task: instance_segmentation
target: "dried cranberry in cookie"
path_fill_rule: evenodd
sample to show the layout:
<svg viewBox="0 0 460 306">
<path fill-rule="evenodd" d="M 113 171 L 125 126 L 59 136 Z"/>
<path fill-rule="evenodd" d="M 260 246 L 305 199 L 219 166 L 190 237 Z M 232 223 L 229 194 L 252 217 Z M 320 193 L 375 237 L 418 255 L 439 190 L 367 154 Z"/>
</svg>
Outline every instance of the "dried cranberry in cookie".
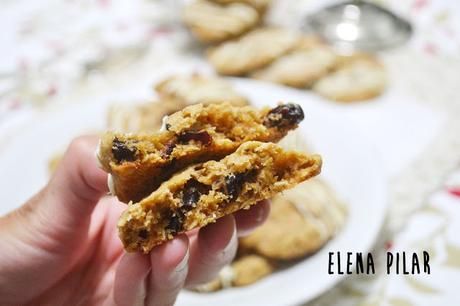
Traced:
<svg viewBox="0 0 460 306">
<path fill-rule="evenodd" d="M 207 131 L 187 131 L 182 133 L 178 136 L 178 141 L 181 143 L 187 143 L 193 140 L 194 141 L 201 142 L 204 146 L 208 145 L 212 142 L 212 138 Z"/>
<path fill-rule="evenodd" d="M 121 141 L 116 137 L 113 139 L 112 146 L 112 153 L 114 157 L 117 161 L 119 163 L 123 161 L 134 161 L 136 158 L 137 149 L 133 147 L 128 147 L 125 142 Z"/>
<path fill-rule="evenodd" d="M 209 193 L 210 187 L 206 185 L 201 183 L 194 179 L 193 179 L 189 181 L 188 181 L 182 193 L 182 204 L 181 208 L 184 212 L 184 213 L 190 210 L 195 207 L 201 196 L 201 195 Z"/>
<path fill-rule="evenodd" d="M 264 125 L 268 127 L 288 128 L 296 125 L 300 123 L 304 118 L 304 113 L 302 109 L 298 104 L 289 103 L 287 104 L 280 105 L 270 111 L 267 115 L 264 121 Z"/>
<path fill-rule="evenodd" d="M 171 234 L 175 234 L 179 232 L 183 229 L 183 222 L 185 217 L 184 214 L 180 211 L 176 211 L 174 212 L 170 212 L 170 215 L 168 219 L 169 221 L 168 225 L 166 226 L 166 230 L 168 230 Z"/>
</svg>

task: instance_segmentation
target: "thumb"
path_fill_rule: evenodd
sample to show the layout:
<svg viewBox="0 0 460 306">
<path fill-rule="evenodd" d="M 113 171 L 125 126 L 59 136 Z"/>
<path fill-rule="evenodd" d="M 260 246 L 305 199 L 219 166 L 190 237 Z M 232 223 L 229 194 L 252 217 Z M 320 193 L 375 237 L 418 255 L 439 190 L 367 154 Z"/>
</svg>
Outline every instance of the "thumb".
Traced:
<svg viewBox="0 0 460 306">
<path fill-rule="evenodd" d="M 25 299 L 33 297 L 35 293 L 40 292 L 62 277 L 83 252 L 84 241 L 88 236 L 91 214 L 99 199 L 107 190 L 106 181 L 107 175 L 98 168 L 94 153 L 97 143 L 97 137 L 85 136 L 75 139 L 69 146 L 57 170 L 46 187 L 21 207 L 0 219 L 0 247 L 2 259 L 0 263 L 0 270 L 7 271 L 0 276 L 0 297 L 6 291 L 10 291 L 10 296 L 20 296 Z M 31 288 L 26 294 L 19 290 L 25 287 Z"/>
<path fill-rule="evenodd" d="M 101 196 L 108 192 L 107 181 L 107 174 L 98 167 L 95 151 L 99 140 L 97 136 L 82 136 L 72 141 L 56 171 L 45 190 L 45 196 L 47 199 L 44 204 L 45 213 L 49 213 L 54 215 L 59 214 L 60 222 L 65 224 L 72 225 L 88 219 Z"/>
<path fill-rule="evenodd" d="M 4 222 L 9 223 L 14 232 L 25 240 L 34 243 L 41 237 L 46 237 L 38 242 L 45 240 L 51 244 L 61 244 L 79 243 L 77 235 L 87 235 L 91 214 L 101 196 L 108 191 L 107 182 L 107 174 L 98 168 L 96 158 L 94 153 L 98 140 L 97 136 L 82 136 L 72 141 L 62 159 L 56 171 L 46 187 L 21 207 L 17 210 L 6 216 Z"/>
</svg>

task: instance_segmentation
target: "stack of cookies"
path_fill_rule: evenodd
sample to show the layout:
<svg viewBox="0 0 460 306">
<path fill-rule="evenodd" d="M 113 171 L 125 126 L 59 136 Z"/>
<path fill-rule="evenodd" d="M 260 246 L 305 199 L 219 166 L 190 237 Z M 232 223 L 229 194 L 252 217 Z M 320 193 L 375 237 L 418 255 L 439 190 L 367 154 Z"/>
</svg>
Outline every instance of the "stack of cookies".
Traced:
<svg viewBox="0 0 460 306">
<path fill-rule="evenodd" d="M 155 246 L 179 234 L 204 226 L 240 209 L 246 209 L 261 200 L 270 198 L 318 174 L 322 164 L 320 156 L 285 150 L 275 144 L 305 118 L 300 105 L 290 103 L 258 110 L 250 106 L 237 106 L 226 103 L 197 104 L 189 106 L 167 117 L 160 131 L 144 133 L 126 133 L 110 131 L 102 136 L 97 155 L 102 169 L 109 173 L 109 186 L 112 193 L 121 201 L 129 204 L 118 223 L 119 235 L 126 251 L 140 251 L 147 253 Z"/>
<path fill-rule="evenodd" d="M 294 32 L 283 29 L 266 27 L 257 29 L 235 40 L 229 41 L 208 50 L 208 59 L 218 73 L 224 75 L 249 77 L 272 82 L 301 89 L 311 89 L 322 96 L 335 101 L 347 102 L 367 100 L 379 96 L 383 91 L 386 85 L 385 73 L 383 67 L 376 58 L 370 55 L 357 54 L 350 56 L 340 56 L 333 49 L 314 37 L 306 37 Z"/>
<path fill-rule="evenodd" d="M 207 58 L 216 71 L 221 75 L 249 77 L 302 89 L 310 89 L 328 99 L 343 102 L 349 102 L 367 100 L 378 96 L 384 91 L 386 84 L 386 78 L 384 68 L 374 56 L 358 54 L 343 57 L 316 37 L 303 35 L 292 30 L 262 26 L 263 13 L 269 5 L 269 1 L 245 0 L 217 0 L 213 1 L 197 0 L 184 8 L 183 20 L 185 24 L 199 41 L 206 44 L 214 44 L 207 50 Z"/>
</svg>

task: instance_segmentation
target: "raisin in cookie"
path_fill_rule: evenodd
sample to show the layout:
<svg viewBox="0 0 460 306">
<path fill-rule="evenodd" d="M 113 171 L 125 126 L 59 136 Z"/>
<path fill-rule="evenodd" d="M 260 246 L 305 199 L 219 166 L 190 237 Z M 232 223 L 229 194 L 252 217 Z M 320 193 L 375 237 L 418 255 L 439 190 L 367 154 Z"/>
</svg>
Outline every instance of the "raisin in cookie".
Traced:
<svg viewBox="0 0 460 306">
<path fill-rule="evenodd" d="M 301 36 L 297 33 L 288 30 L 276 28 L 262 28 L 253 31 L 243 36 L 239 39 L 235 41 L 231 41 L 224 43 L 217 47 L 210 49 L 208 53 L 208 58 L 210 62 L 214 67 L 218 73 L 225 75 L 244 75 L 258 69 L 263 67 L 282 55 L 287 53 L 295 48 L 301 41 Z"/>
<path fill-rule="evenodd" d="M 272 109 L 267 108 L 259 111 L 249 106 L 239 107 L 224 103 L 205 105 L 199 104 L 187 107 L 181 111 L 170 115 L 165 123 L 165 131 L 154 134 L 142 134 L 138 135 L 108 132 L 102 137 L 97 155 L 104 170 L 109 173 L 109 186 L 113 186 L 112 191 L 122 202 L 139 201 L 149 194 L 176 171 L 194 163 L 215 159 L 219 159 L 235 151 L 242 143 L 252 140 L 267 142 L 276 142 L 286 135 L 289 130 L 295 129 L 304 117 L 301 107 L 296 104 L 288 104 L 280 105 Z"/>
<path fill-rule="evenodd" d="M 251 6 L 240 3 L 233 3 L 226 5 L 220 5 L 208 1 L 200 0 L 191 3 L 185 7 L 183 14 L 183 20 L 195 37 L 200 41 L 204 43 L 218 43 L 235 38 L 255 27 L 259 20 L 259 13 Z"/>
<path fill-rule="evenodd" d="M 383 66 L 374 59 L 367 57 L 360 56 L 342 60 L 342 63 L 338 69 L 332 73 L 322 78 L 313 86 L 313 90 L 323 96 L 329 99 L 342 102 L 349 102 L 367 100 L 378 96 L 384 91 L 386 84 L 386 75 Z"/>
<path fill-rule="evenodd" d="M 119 104 L 110 106 L 108 113 L 108 130 L 128 133 L 131 132 L 151 132 L 158 131 L 162 124 L 162 117 L 169 115 L 182 109 L 185 105 L 176 100 L 174 101 L 165 101 L 151 102 L 135 105 Z"/>
<path fill-rule="evenodd" d="M 335 65 L 337 61 L 337 57 L 334 51 L 329 46 L 318 44 L 319 45 L 309 47 L 308 49 L 298 49 L 279 58 L 268 66 L 252 73 L 250 77 L 254 78 L 277 83 L 293 87 L 302 88 L 309 87 L 316 81 L 331 70 Z"/>
<path fill-rule="evenodd" d="M 269 258 L 280 260 L 290 260 L 299 258 L 315 252 L 337 233 L 344 223 L 346 218 L 346 207 L 335 196 L 330 188 L 320 179 L 314 178 L 272 199 L 271 211 L 267 221 L 248 236 L 240 239 L 241 248 L 252 251 Z"/>
<path fill-rule="evenodd" d="M 123 212 L 118 223 L 119 235 L 124 246 L 127 251 L 140 251 L 147 253 L 155 246 L 167 240 L 171 239 L 176 235 L 214 222 L 219 218 L 241 209 L 247 209 L 258 201 L 272 197 L 278 193 L 288 189 L 318 174 L 321 169 L 321 158 L 317 155 L 308 155 L 293 151 L 285 151 L 275 144 L 255 141 L 250 141 L 244 143 L 233 153 L 218 161 L 212 160 L 204 163 L 193 165 L 176 174 L 166 181 L 153 193 L 139 202 L 129 205 L 127 210 Z"/>
<path fill-rule="evenodd" d="M 189 76 L 173 76 L 164 80 L 156 85 L 155 89 L 161 99 L 168 102 L 186 105 L 191 105 L 200 103 L 205 104 L 228 102 L 233 105 L 242 106 L 248 104 L 248 100 L 234 90 L 230 83 L 221 78 L 194 74 Z"/>
<path fill-rule="evenodd" d="M 211 292 L 230 287 L 237 287 L 250 285 L 273 273 L 276 268 L 276 262 L 255 254 L 249 254 L 238 258 L 229 265 L 223 268 L 218 275 L 217 278 L 210 282 L 202 285 L 197 286 L 194 290 L 201 292 Z"/>
</svg>

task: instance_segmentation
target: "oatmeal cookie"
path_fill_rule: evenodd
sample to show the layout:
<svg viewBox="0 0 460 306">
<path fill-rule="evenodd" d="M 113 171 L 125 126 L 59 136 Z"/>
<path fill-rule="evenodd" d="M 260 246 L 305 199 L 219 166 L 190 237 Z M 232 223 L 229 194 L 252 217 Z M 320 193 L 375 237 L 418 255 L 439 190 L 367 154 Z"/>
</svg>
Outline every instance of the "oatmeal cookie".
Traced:
<svg viewBox="0 0 460 306">
<path fill-rule="evenodd" d="M 210 292 L 219 290 L 224 288 L 246 286 L 252 284 L 273 273 L 276 267 L 276 262 L 255 254 L 250 254 L 238 258 L 229 265 L 223 268 L 216 279 L 206 284 L 201 285 L 193 289 L 200 292 Z"/>
<path fill-rule="evenodd" d="M 241 107 L 233 106 L 227 103 L 213 104 L 205 106 L 201 104 L 190 106 L 169 116 L 165 123 L 165 131 L 153 134 L 128 134 L 108 132 L 102 137 L 97 155 L 103 169 L 110 174 L 109 178 L 112 191 L 122 202 L 139 201 L 156 189 L 160 184 L 177 171 L 192 164 L 214 159 L 219 159 L 235 151 L 242 143 L 252 140 L 267 142 L 276 142 L 286 135 L 289 131 L 295 129 L 304 118 L 303 112 L 300 106 L 296 104 L 283 104 L 271 109 L 267 108 L 259 111 L 249 106 Z"/>
<path fill-rule="evenodd" d="M 134 105 L 121 104 L 115 105 L 111 105 L 108 111 L 108 130 L 127 133 L 134 132 L 151 132 L 158 131 L 162 124 L 162 118 L 175 112 L 180 110 L 186 106 L 176 99 L 175 101 L 165 101 L 151 102 Z"/>
<path fill-rule="evenodd" d="M 191 166 L 173 176 L 150 195 L 139 202 L 129 205 L 120 218 L 118 224 L 119 235 L 124 246 L 127 251 L 140 251 L 147 253 L 155 246 L 173 238 L 175 235 L 199 228 L 215 221 L 219 218 L 241 209 L 247 209 L 252 205 L 264 199 L 270 198 L 318 174 L 321 169 L 321 158 L 317 155 L 308 155 L 293 151 L 285 151 L 275 144 L 255 141 L 249 141 L 244 143 L 233 153 L 218 161 L 213 160 Z"/>
<path fill-rule="evenodd" d="M 186 6 L 184 10 L 182 19 L 196 38 L 203 43 L 218 43 L 238 37 L 256 26 L 260 19 L 259 14 L 256 9 L 251 6 L 241 3 L 231 3 L 227 5 L 221 5 L 207 1 L 202 0 L 198 0 Z"/>
<path fill-rule="evenodd" d="M 272 1 L 273 0 L 209 0 L 211 1 L 218 4 L 227 5 L 233 3 L 243 3 L 249 5 L 253 7 L 260 13 L 264 13 Z"/>
<path fill-rule="evenodd" d="M 346 207 L 337 199 L 332 191 L 324 182 L 317 178 L 314 178 L 272 199 L 271 211 L 267 221 L 248 236 L 240 239 L 240 246 L 245 249 L 273 259 L 282 260 L 290 260 L 300 258 L 316 251 L 335 235 L 345 222 L 346 216 Z"/>
<path fill-rule="evenodd" d="M 244 75 L 253 71 L 261 68 L 283 55 L 296 48 L 301 41 L 301 36 L 297 33 L 288 30 L 277 28 L 260 28 L 249 33 L 234 41 L 225 42 L 217 47 L 211 48 L 208 53 L 208 58 L 210 62 L 214 67 L 218 73 L 225 75 Z"/>
<path fill-rule="evenodd" d="M 331 70 L 335 65 L 337 61 L 337 57 L 334 51 L 329 46 L 319 44 L 315 46 L 310 46 L 306 49 L 301 48 L 294 51 L 279 58 L 268 66 L 254 72 L 250 76 L 253 78 L 277 83 L 293 87 L 302 88 L 308 87 Z"/>
<path fill-rule="evenodd" d="M 205 104 L 228 102 L 233 105 L 240 106 L 248 105 L 248 100 L 234 90 L 230 83 L 219 77 L 205 76 L 197 74 L 186 76 L 179 75 L 170 77 L 157 84 L 155 89 L 161 99 L 167 102 L 175 103 L 183 105 L 191 105 L 200 103 Z"/>
<path fill-rule="evenodd" d="M 342 58 L 339 68 L 332 73 L 325 76 L 313 85 L 313 90 L 323 96 L 329 99 L 342 102 L 351 102 L 371 99 L 378 96 L 384 91 L 387 82 L 384 67 L 375 59 L 368 56 L 360 56 L 362 55 L 348 58 Z"/>
</svg>

